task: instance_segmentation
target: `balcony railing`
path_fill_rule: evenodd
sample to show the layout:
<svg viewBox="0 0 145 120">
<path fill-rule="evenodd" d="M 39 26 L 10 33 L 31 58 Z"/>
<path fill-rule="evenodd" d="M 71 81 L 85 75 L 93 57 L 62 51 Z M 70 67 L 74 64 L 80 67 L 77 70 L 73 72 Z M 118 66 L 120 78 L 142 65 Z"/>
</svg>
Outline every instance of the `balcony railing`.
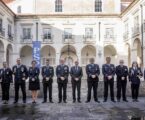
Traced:
<svg viewBox="0 0 145 120">
<path fill-rule="evenodd" d="M 32 35 L 30 36 L 23 36 L 22 34 L 21 39 L 21 43 L 32 43 L 33 39 L 32 41 L 33 37 Z"/>
<path fill-rule="evenodd" d="M 1 28 L 0 29 L 0 35 L 1 37 L 5 37 L 5 29 Z"/>
<path fill-rule="evenodd" d="M 69 44 L 74 44 L 75 42 L 74 35 L 64 35 L 62 36 L 63 40 L 63 43 L 66 44 L 71 43 Z"/>
<path fill-rule="evenodd" d="M 53 42 L 53 36 L 52 35 L 46 36 L 47 35 L 42 35 L 43 42 L 42 40 L 43 43 L 48 43 L 52 44 Z"/>
<path fill-rule="evenodd" d="M 84 40 L 84 43 L 95 43 L 97 41 L 95 40 L 96 36 L 94 35 L 89 35 L 91 36 L 85 35 L 83 36 Z"/>
<path fill-rule="evenodd" d="M 14 39 L 14 35 L 12 34 L 8 34 L 8 39 L 9 41 L 13 41 Z"/>
<path fill-rule="evenodd" d="M 129 32 L 125 32 L 123 35 L 123 39 L 126 40 L 129 38 Z"/>
<path fill-rule="evenodd" d="M 115 43 L 116 41 L 116 36 L 114 35 L 104 35 L 104 43 L 106 44 Z"/>
<path fill-rule="evenodd" d="M 140 28 L 141 27 L 137 26 L 133 28 L 132 29 L 132 37 L 133 37 L 140 34 Z"/>
</svg>

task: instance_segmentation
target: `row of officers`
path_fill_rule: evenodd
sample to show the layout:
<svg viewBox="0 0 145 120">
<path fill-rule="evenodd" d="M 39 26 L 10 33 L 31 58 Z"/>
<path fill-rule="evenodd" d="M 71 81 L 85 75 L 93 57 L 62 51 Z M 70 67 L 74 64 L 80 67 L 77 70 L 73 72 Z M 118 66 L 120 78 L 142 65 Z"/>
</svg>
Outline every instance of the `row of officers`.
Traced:
<svg viewBox="0 0 145 120">
<path fill-rule="evenodd" d="M 123 101 L 128 102 L 126 95 L 127 77 L 131 83 L 132 98 L 133 102 L 138 102 L 139 89 L 140 85 L 140 80 L 143 75 L 143 74 L 140 67 L 139 68 L 137 62 L 132 62 L 132 67 L 128 70 L 127 66 L 124 65 L 124 61 L 122 60 L 121 59 L 119 65 L 115 67 L 115 65 L 111 63 L 111 58 L 107 56 L 106 61 L 106 65 L 105 63 L 102 67 L 102 71 L 104 80 L 104 102 L 107 102 L 109 87 L 110 89 L 111 102 L 117 102 L 115 101 L 114 92 L 114 77 L 116 73 L 117 79 L 117 99 L 118 103 L 122 98 Z M 22 93 L 23 97 L 23 103 L 26 103 L 26 80 L 29 79 L 29 89 L 32 93 L 32 103 L 36 103 L 39 89 L 40 89 L 40 80 L 39 78 L 40 70 L 36 65 L 36 61 L 34 60 L 32 61 L 32 65 L 28 70 L 25 65 L 21 64 L 21 59 L 17 59 L 17 63 L 12 69 L 8 67 L 6 62 L 3 62 L 3 67 L 0 71 L 0 79 L 2 90 L 2 99 L 4 104 L 8 104 L 9 96 L 10 83 L 14 81 L 14 82 L 15 94 L 14 104 L 18 103 L 19 97 L 19 89 L 21 88 Z M 78 61 L 75 61 L 75 65 L 69 70 L 68 66 L 63 63 L 65 62 L 62 58 L 60 61 L 60 66 L 59 64 L 56 68 L 56 72 L 58 87 L 58 103 L 62 102 L 67 103 L 67 86 L 69 73 L 71 75 L 72 89 L 73 102 L 77 102 L 75 101 L 81 102 L 81 85 L 83 73 L 82 69 L 79 65 Z M 86 65 L 87 81 L 88 88 L 87 98 L 86 102 L 90 102 L 91 98 L 91 92 L 93 88 L 93 91 L 94 101 L 99 103 L 100 101 L 98 100 L 97 93 L 98 83 L 99 81 L 100 69 L 98 64 L 95 64 L 95 62 L 93 58 L 90 59 L 90 64 Z M 54 74 L 54 68 L 49 64 L 49 60 L 46 60 L 46 66 L 42 66 L 41 74 L 43 78 L 43 90 L 44 98 L 43 103 L 47 103 L 47 91 L 49 91 L 49 102 L 53 103 L 52 94 L 52 86 Z M 13 79 L 13 74 L 14 76 L 14 80 Z M 77 97 L 76 94 L 76 90 L 77 92 Z"/>
</svg>

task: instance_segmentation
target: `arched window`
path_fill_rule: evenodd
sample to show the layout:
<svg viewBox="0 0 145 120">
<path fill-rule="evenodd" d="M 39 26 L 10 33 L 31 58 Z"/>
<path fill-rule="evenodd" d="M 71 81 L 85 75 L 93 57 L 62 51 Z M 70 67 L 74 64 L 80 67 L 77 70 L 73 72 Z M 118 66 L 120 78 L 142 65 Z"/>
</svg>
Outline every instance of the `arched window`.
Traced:
<svg viewBox="0 0 145 120">
<path fill-rule="evenodd" d="M 55 12 L 62 12 L 62 0 L 56 0 L 55 3 Z"/>
<path fill-rule="evenodd" d="M 95 12 L 102 12 L 102 0 L 95 0 Z"/>
</svg>

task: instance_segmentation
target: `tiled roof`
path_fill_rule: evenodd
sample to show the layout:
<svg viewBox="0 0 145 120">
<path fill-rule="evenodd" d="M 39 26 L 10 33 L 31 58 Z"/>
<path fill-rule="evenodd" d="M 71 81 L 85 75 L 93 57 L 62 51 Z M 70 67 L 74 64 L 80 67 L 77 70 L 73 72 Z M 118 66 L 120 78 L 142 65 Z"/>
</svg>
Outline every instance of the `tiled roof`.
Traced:
<svg viewBox="0 0 145 120">
<path fill-rule="evenodd" d="M 15 0 L 2 0 L 3 2 L 7 4 Z"/>
</svg>

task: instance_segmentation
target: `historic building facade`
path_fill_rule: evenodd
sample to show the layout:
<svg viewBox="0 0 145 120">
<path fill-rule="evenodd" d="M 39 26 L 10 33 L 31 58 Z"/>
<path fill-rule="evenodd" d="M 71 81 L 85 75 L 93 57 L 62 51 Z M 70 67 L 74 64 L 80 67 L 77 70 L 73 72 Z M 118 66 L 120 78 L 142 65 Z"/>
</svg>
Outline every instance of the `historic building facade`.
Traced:
<svg viewBox="0 0 145 120">
<path fill-rule="evenodd" d="M 5 30 L 5 36 L 1 35 L 0 39 L 1 61 L 6 60 L 8 61 L 10 66 L 15 63 L 15 59 L 19 57 L 21 58 L 23 63 L 29 66 L 32 59 L 32 42 L 37 40 L 41 42 L 41 65 L 44 65 L 46 59 L 49 58 L 51 61 L 51 65 L 56 66 L 59 62 L 59 58 L 64 58 L 69 66 L 71 66 L 75 60 L 79 60 L 81 66 L 85 67 L 89 60 L 89 58 L 94 57 L 101 67 L 104 62 L 106 56 L 110 56 L 112 59 L 112 63 L 118 64 L 119 59 L 124 59 L 126 64 L 130 65 L 132 61 L 137 60 L 140 64 L 143 60 L 142 55 L 143 46 L 142 48 L 143 32 L 141 28 L 145 28 L 141 24 L 144 23 L 144 16 L 141 14 L 145 13 L 145 4 L 144 0 L 136 0 L 131 3 L 125 10 L 121 11 L 121 0 L 87 0 L 89 1 L 79 0 L 75 1 L 71 0 L 29 0 L 29 4 L 24 0 L 13 0 L 12 2 L 8 2 L 9 9 L 2 1 L 0 6 L 3 10 L 0 13 L 0 19 L 2 19 L 2 26 Z M 8 31 L 12 31 L 10 36 Z M 12 40 L 8 37 L 13 38 Z"/>
</svg>

